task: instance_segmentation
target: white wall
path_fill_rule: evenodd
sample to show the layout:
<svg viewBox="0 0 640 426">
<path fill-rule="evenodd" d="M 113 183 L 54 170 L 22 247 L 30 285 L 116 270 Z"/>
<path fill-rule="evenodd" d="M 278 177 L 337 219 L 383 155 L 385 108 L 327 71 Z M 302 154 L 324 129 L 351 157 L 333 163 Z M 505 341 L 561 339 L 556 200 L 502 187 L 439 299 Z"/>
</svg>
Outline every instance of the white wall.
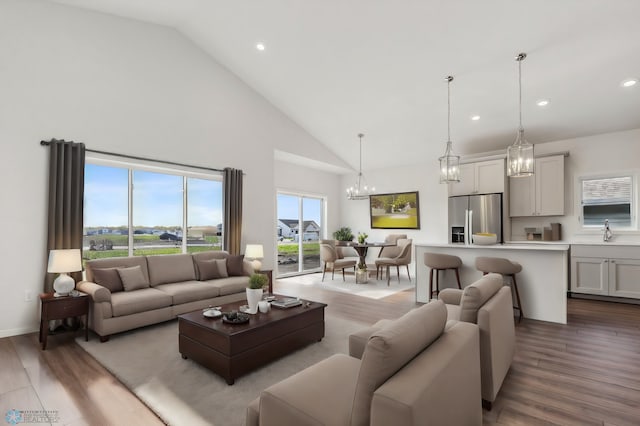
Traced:
<svg viewBox="0 0 640 426">
<path fill-rule="evenodd" d="M 0 267 L 10 279 L 0 281 L 3 305 L 0 315 L 0 337 L 36 330 L 39 316 L 38 294 L 42 289 L 46 260 L 46 201 L 48 149 L 39 145 L 40 140 L 55 138 L 85 142 L 88 148 L 217 168 L 228 166 L 243 169 L 245 173 L 243 240 L 270 245 L 274 238 L 275 214 L 273 150 L 278 149 L 339 166 L 345 165 L 318 142 L 229 72 L 172 29 L 40 1 L 4 0 L 0 3 L 0 50 L 3 56 L 0 66 L 0 143 L 5 154 L 0 173 L 3 207 L 0 213 L 3 231 Z M 274 257 L 268 250 L 263 264 L 273 266 Z M 31 291 L 35 300 L 24 302 L 25 291 Z"/>
<path fill-rule="evenodd" d="M 369 201 L 349 201 L 345 199 L 342 203 L 341 213 L 342 221 L 335 227 L 350 226 L 355 236 L 359 232 L 366 232 L 369 236 L 368 241 L 383 241 L 387 234 L 404 233 L 416 243 L 446 243 L 447 239 L 448 215 L 447 217 L 448 199 L 447 185 L 439 183 L 438 165 L 437 158 L 420 166 L 409 166 L 363 172 L 368 184 L 376 188 L 376 193 L 386 193 L 419 191 L 420 223 L 420 230 L 376 229 L 371 229 L 370 224 Z M 354 184 L 356 176 L 352 174 L 343 176 L 341 184 L 343 193 L 346 188 Z M 378 256 L 379 249 L 370 249 L 367 259 L 369 263 L 373 263 L 374 258 Z M 330 229 L 331 233 L 336 229 Z"/>
<path fill-rule="evenodd" d="M 549 227 L 550 222 L 557 222 L 562 224 L 563 241 L 600 241 L 602 234 L 600 230 L 592 231 L 581 230 L 579 221 L 580 211 L 578 204 L 580 200 L 576 180 L 581 176 L 626 172 L 640 174 L 640 129 L 612 133 L 539 144 L 535 147 L 536 155 L 569 151 L 569 156 L 565 158 L 565 216 L 556 217 L 512 218 L 512 239 L 521 240 L 525 239 L 524 227 Z M 615 241 L 621 241 L 640 242 L 640 232 L 623 232 L 614 228 Z M 636 215 L 639 210 L 636 205 Z M 635 197 L 638 199 L 638 190 Z"/>
</svg>

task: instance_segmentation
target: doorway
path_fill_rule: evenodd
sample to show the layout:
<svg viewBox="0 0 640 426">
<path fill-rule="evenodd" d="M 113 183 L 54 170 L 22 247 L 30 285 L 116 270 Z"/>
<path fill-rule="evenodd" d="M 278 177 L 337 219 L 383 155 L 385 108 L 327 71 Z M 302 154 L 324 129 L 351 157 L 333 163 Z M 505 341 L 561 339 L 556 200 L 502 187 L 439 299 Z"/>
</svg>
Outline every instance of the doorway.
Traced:
<svg viewBox="0 0 640 426">
<path fill-rule="evenodd" d="M 324 221 L 324 207 L 325 201 L 323 197 L 277 192 L 277 222 L 276 226 L 277 238 L 277 276 L 281 277 L 319 271 L 321 266 L 319 241 L 323 233 L 322 225 Z"/>
</svg>

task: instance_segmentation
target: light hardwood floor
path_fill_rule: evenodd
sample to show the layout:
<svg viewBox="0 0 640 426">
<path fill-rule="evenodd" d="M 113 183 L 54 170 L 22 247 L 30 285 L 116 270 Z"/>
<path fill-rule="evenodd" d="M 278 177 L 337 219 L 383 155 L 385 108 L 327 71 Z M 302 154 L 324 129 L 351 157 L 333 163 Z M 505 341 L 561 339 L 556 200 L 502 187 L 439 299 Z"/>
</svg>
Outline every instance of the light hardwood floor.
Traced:
<svg viewBox="0 0 640 426">
<path fill-rule="evenodd" d="M 636 425 L 640 424 L 640 306 L 587 300 L 569 299 L 569 325 L 562 325 L 526 320 L 517 326 L 517 353 L 513 364 L 491 412 L 484 411 L 484 423 L 506 425 Z M 116 379 L 73 342 L 73 334 L 51 336 L 47 351 L 40 351 L 36 333 L 0 339 L 0 407 L 2 416 L 10 408 L 26 410 L 53 410 L 58 417 L 56 424 L 126 425 L 133 424 L 148 425 L 161 424 L 160 420 Z M 328 303 L 327 310 L 334 315 L 371 324 L 381 318 L 396 318 L 416 305 L 413 291 L 401 292 L 381 300 L 376 300 L 301 286 L 287 286 L 276 282 L 276 291 Z"/>
</svg>

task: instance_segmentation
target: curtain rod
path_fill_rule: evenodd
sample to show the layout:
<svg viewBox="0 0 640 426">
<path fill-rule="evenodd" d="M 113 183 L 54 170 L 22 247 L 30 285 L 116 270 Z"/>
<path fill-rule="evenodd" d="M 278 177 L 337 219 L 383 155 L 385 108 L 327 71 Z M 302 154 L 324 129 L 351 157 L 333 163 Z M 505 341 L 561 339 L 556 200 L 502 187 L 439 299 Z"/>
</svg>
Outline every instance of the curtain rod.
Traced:
<svg viewBox="0 0 640 426">
<path fill-rule="evenodd" d="M 142 157 L 103 151 L 90 149 L 84 149 L 88 152 L 107 155 L 119 157 L 136 160 L 146 161 L 150 161 L 158 163 L 163 164 L 193 168 L 203 170 L 219 172 L 224 172 L 224 169 L 219 169 L 200 166 L 196 166 L 187 164 L 169 161 Z M 43 140 L 39 143 L 43 146 L 49 146 L 52 141 L 45 141 Z M 57 140 L 55 141 L 66 142 L 63 140 Z"/>
</svg>

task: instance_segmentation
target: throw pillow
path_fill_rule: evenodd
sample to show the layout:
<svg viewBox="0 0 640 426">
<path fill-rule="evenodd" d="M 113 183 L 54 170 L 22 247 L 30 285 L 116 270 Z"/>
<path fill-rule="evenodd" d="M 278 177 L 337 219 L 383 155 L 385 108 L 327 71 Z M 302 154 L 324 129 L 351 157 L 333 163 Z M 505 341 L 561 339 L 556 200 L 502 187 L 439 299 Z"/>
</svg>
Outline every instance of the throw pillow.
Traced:
<svg viewBox="0 0 640 426">
<path fill-rule="evenodd" d="M 214 259 L 210 260 L 197 260 L 196 263 L 199 273 L 199 280 L 202 281 L 213 279 L 222 278 L 218 270 L 217 261 Z"/>
<path fill-rule="evenodd" d="M 227 263 L 226 259 L 215 259 L 215 261 L 220 278 L 226 278 L 229 276 L 227 268 Z"/>
<path fill-rule="evenodd" d="M 149 282 L 145 277 L 140 266 L 138 264 L 137 266 L 125 268 L 118 268 L 117 270 L 123 285 L 125 291 L 130 291 L 149 287 Z"/>
<path fill-rule="evenodd" d="M 244 268 L 243 261 L 244 255 L 231 255 L 227 257 L 227 271 L 229 276 L 244 276 Z"/>
<path fill-rule="evenodd" d="M 93 281 L 97 284 L 106 288 L 111 292 L 118 292 L 124 290 L 122 282 L 119 274 L 116 267 L 111 268 L 98 268 L 92 269 Z"/>
</svg>

